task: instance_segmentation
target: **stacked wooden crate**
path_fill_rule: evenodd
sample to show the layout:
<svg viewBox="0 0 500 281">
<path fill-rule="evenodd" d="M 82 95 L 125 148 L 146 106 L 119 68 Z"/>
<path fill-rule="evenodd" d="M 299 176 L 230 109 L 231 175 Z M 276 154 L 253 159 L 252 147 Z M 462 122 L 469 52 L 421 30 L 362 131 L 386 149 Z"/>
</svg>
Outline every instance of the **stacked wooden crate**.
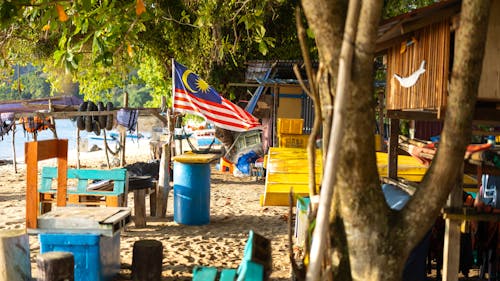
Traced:
<svg viewBox="0 0 500 281">
<path fill-rule="evenodd" d="M 296 148 L 306 148 L 307 146 L 309 135 L 303 134 L 303 128 L 304 120 L 302 119 L 278 118 L 278 122 L 277 131 L 279 147 Z"/>
</svg>

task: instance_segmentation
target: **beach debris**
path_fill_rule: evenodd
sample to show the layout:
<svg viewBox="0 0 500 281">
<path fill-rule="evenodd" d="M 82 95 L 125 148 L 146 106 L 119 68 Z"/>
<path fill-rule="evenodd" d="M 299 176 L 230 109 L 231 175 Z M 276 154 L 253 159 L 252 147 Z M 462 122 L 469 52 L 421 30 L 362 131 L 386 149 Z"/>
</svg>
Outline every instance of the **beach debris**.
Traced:
<svg viewBox="0 0 500 281">
<path fill-rule="evenodd" d="M 87 151 L 92 152 L 99 151 L 103 149 L 99 147 L 99 146 L 95 144 Z"/>
</svg>

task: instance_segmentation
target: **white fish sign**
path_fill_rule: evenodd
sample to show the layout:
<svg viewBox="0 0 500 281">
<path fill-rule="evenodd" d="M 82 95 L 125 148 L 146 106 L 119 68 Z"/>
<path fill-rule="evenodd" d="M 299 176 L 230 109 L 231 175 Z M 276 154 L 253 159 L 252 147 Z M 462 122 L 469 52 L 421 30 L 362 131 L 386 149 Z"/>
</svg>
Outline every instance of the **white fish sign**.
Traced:
<svg viewBox="0 0 500 281">
<path fill-rule="evenodd" d="M 407 77 L 402 77 L 396 74 L 394 74 L 394 76 L 399 82 L 402 87 L 408 88 L 413 86 L 418 80 L 421 75 L 426 71 L 425 66 L 425 60 L 423 60 L 419 68 L 409 76 Z"/>
</svg>

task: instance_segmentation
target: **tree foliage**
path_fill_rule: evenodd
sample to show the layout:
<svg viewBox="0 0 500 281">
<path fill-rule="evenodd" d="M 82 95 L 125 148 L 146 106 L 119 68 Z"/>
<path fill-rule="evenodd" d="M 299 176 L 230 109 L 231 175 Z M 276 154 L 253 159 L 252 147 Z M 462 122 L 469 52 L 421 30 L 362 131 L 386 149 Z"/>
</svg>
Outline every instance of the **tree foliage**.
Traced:
<svg viewBox="0 0 500 281">
<path fill-rule="evenodd" d="M 5 66 L 27 61 L 43 66 L 54 73 L 49 74 L 49 80 L 55 88 L 59 83 L 61 71 L 72 75 L 72 79 L 78 82 L 86 98 L 96 100 L 108 98 L 116 87 L 126 87 L 128 75 L 136 70 L 140 71 L 137 83 L 151 90 L 152 101 L 148 105 L 157 105 L 162 95 L 170 95 L 170 59 L 174 58 L 205 78 L 222 92 L 226 90 L 223 85 L 232 79 L 240 77 L 246 60 L 251 59 L 296 58 L 298 53 L 287 52 L 293 44 L 295 36 L 293 18 L 284 13 L 293 10 L 297 1 L 275 0 L 177 0 L 171 1 L 99 0 L 52 1 L 48 0 L 8 0 L 0 3 L 0 28 L 0 62 Z"/>
<path fill-rule="evenodd" d="M 388 18 L 396 16 L 401 14 L 406 13 L 412 10 L 430 5 L 438 1 L 435 0 L 384 0 L 383 15 L 382 13 L 383 18 Z"/>
</svg>

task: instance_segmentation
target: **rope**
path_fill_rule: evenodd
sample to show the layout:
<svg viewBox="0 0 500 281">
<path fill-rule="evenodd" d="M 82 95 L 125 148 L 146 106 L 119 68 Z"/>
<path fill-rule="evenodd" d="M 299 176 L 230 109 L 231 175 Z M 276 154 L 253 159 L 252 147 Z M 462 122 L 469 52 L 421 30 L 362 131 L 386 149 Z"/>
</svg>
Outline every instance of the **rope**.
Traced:
<svg viewBox="0 0 500 281">
<path fill-rule="evenodd" d="M 210 152 L 212 146 L 215 142 L 215 136 L 209 146 L 205 149 L 201 150 L 197 149 L 191 142 L 189 137 L 187 138 L 186 138 L 189 145 L 192 151 L 193 152 L 197 154 L 207 154 L 211 152 L 211 150 Z M 184 127 L 182 130 L 184 135 L 187 135 L 184 129 Z"/>
</svg>

